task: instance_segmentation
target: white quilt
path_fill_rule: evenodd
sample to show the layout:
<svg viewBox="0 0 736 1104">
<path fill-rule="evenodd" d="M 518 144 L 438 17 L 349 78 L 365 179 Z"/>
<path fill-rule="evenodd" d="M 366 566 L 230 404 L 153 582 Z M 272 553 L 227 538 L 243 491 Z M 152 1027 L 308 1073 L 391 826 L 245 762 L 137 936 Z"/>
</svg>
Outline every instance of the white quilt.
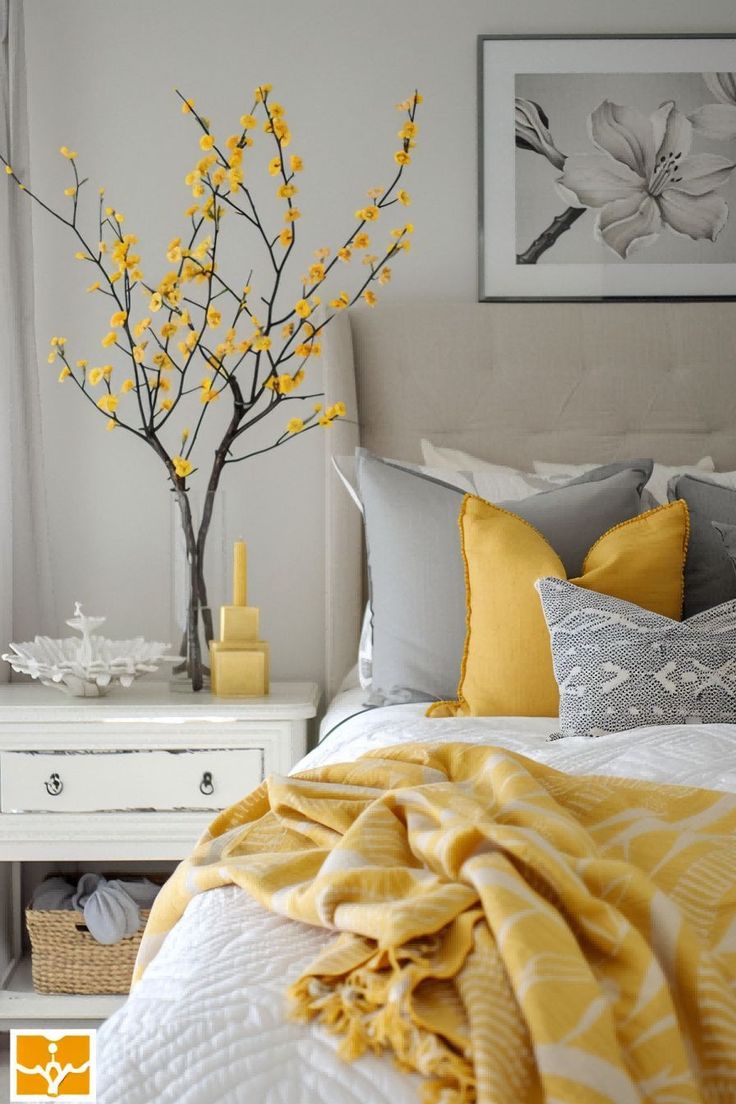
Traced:
<svg viewBox="0 0 736 1104">
<path fill-rule="evenodd" d="M 336 1041 L 321 1029 L 289 1022 L 284 1015 L 284 991 L 332 935 L 271 914 L 236 887 L 225 887 L 195 897 L 126 1005 L 103 1026 L 98 1037 L 98 1104 L 352 1104 L 415 1104 L 418 1100 L 418 1078 L 397 1071 L 388 1058 L 364 1058 L 348 1066 L 338 1058 Z M 323 724 L 323 732 L 333 731 L 296 769 L 355 759 L 369 749 L 416 741 L 456 741 L 504 746 L 571 773 L 597 773 L 684 784 L 736 792 L 736 726 L 678 726 L 640 729 L 590 740 L 572 738 L 549 743 L 556 722 L 539 718 L 424 719 L 422 706 L 410 705 L 374 710 L 333 726 L 359 709 L 360 694 L 346 695 Z"/>
</svg>

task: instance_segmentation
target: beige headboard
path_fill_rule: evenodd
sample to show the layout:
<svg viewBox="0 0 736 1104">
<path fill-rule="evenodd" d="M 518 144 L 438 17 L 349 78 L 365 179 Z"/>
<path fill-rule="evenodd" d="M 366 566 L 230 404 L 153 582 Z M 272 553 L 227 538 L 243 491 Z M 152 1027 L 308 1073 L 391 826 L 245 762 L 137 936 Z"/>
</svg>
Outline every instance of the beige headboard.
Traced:
<svg viewBox="0 0 736 1104">
<path fill-rule="evenodd" d="M 358 442 L 378 454 L 419 462 L 421 437 L 501 463 L 528 469 L 534 459 L 592 461 L 650 456 L 666 463 L 696 460 L 709 453 L 720 470 L 736 470 L 736 303 L 710 303 L 528 304 L 407 303 L 354 311 L 335 319 L 324 332 L 326 401 L 344 400 L 357 420 L 337 426 L 324 436 L 327 442 L 327 691 L 332 694 L 355 659 L 362 602 L 360 517 L 331 469 L 330 456 L 351 453 Z"/>
</svg>

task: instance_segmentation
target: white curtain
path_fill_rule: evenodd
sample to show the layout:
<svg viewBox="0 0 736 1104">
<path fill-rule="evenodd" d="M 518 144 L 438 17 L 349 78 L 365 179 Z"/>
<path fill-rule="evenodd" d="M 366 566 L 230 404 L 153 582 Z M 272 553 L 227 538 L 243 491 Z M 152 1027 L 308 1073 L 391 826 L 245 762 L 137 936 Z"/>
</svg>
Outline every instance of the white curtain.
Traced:
<svg viewBox="0 0 736 1104">
<path fill-rule="evenodd" d="M 56 631 L 50 577 L 38 377 L 38 362 L 35 339 L 32 243 L 30 201 L 3 173 L 0 179 L 0 653 L 10 640 L 25 640 L 37 632 L 47 633 Z M 29 152 L 24 33 L 22 0 L 0 0 L 0 147 L 22 180 L 29 181 Z M 8 677 L 7 665 L 0 662 L 0 681 Z"/>
</svg>

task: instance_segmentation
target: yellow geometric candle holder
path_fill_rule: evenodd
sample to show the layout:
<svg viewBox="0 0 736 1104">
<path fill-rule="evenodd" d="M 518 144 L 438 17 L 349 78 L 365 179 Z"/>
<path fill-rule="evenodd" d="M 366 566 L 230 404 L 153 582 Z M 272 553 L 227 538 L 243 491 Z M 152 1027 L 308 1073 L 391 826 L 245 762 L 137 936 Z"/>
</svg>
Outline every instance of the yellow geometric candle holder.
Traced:
<svg viewBox="0 0 736 1104">
<path fill-rule="evenodd" d="M 243 697 L 264 696 L 269 693 L 269 644 L 259 639 L 259 608 L 247 606 L 247 554 L 245 542 L 238 540 L 234 546 L 233 589 L 233 605 L 221 606 L 220 627 L 220 640 L 210 642 L 211 690 L 214 695 L 225 697 Z"/>
</svg>

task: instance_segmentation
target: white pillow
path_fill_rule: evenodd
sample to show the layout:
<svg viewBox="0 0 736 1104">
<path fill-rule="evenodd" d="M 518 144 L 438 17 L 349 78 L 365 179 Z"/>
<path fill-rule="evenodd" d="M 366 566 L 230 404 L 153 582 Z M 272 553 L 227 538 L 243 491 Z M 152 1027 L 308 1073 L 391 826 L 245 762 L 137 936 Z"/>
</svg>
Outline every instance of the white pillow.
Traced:
<svg viewBox="0 0 736 1104">
<path fill-rule="evenodd" d="M 696 465 L 665 465 L 655 462 L 653 472 L 645 488 L 660 505 L 667 502 L 667 485 L 671 479 L 682 474 L 698 474 L 715 471 L 714 460 L 708 456 L 698 461 Z M 576 464 L 560 462 L 547 462 L 534 460 L 534 469 L 537 474 L 555 483 L 565 483 L 601 465 L 596 463 Z"/>
<path fill-rule="evenodd" d="M 448 482 L 454 482 L 450 475 L 466 472 L 474 476 L 475 492 L 490 502 L 517 500 L 550 488 L 554 483 L 543 477 L 506 466 L 492 463 L 459 450 L 436 446 L 426 439 L 421 439 L 420 443 L 425 464 Z"/>
</svg>

